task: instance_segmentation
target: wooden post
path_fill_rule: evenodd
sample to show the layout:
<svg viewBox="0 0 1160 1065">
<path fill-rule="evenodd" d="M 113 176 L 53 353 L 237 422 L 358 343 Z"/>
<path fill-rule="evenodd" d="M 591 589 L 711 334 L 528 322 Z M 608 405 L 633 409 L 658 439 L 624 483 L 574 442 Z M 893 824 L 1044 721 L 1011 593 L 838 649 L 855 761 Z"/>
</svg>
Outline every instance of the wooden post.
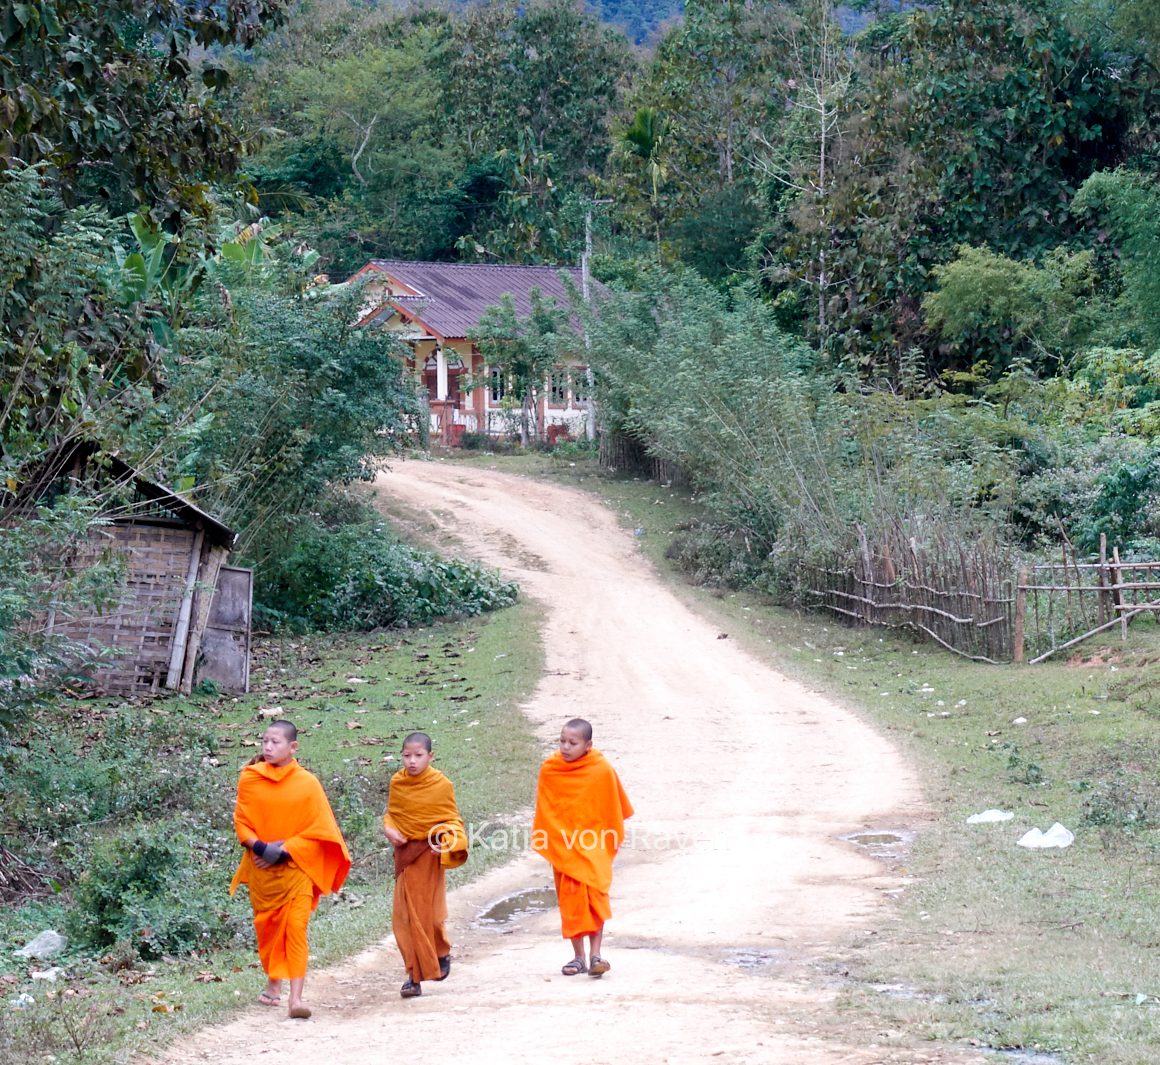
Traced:
<svg viewBox="0 0 1160 1065">
<path fill-rule="evenodd" d="M 1067 543 L 1062 544 L 1062 571 L 1063 581 L 1067 589 L 1065 593 L 1065 633 L 1070 634 L 1073 629 L 1072 598 L 1068 572 L 1068 560 Z"/>
<path fill-rule="evenodd" d="M 183 594 L 178 616 L 172 637 L 172 643 L 165 687 L 169 689 L 176 689 L 180 683 L 182 667 L 185 657 L 195 585 L 200 565 L 202 548 L 205 535 L 204 529 L 198 529 L 193 541 Z"/>
<path fill-rule="evenodd" d="M 1015 610 L 1013 622 L 1013 636 L 1012 659 L 1014 663 L 1023 663 L 1025 659 L 1024 639 L 1025 635 L 1026 587 L 1028 580 L 1028 572 L 1025 568 L 1018 571 L 1015 602 Z"/>
<path fill-rule="evenodd" d="M 183 694 L 190 694 L 197 656 L 208 619 L 217 583 L 218 573 L 229 554 L 229 549 L 221 547 L 211 547 L 200 575 L 201 587 L 196 590 L 194 607 L 191 612 L 192 619 L 181 678 L 180 689 Z"/>
<path fill-rule="evenodd" d="M 1121 641 L 1127 641 L 1128 618 L 1121 586 L 1122 578 L 1118 546 L 1114 546 L 1113 551 L 1114 566 L 1111 572 L 1113 592 L 1113 604 L 1118 605 L 1121 624 Z"/>
<path fill-rule="evenodd" d="M 874 586 L 874 570 L 868 542 L 864 527 L 858 525 L 858 532 L 863 568 L 864 572 L 860 591 L 864 592 L 868 601 L 865 608 L 865 617 L 866 623 L 872 625 L 877 621 L 876 602 L 876 592 Z"/>
<path fill-rule="evenodd" d="M 1108 620 L 1109 607 L 1107 587 L 1109 583 L 1107 571 L 1107 540 L 1106 533 L 1100 533 L 1099 572 L 1098 621 L 1101 625 Z"/>
</svg>

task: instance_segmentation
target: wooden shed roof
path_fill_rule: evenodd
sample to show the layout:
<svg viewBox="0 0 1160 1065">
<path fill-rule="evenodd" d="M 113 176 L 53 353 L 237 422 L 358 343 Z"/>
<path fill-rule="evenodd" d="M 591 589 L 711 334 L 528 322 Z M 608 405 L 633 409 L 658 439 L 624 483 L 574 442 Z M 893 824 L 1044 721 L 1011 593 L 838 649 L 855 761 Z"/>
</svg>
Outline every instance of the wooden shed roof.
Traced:
<svg viewBox="0 0 1160 1065">
<path fill-rule="evenodd" d="M 231 549 L 237 538 L 237 533 L 175 491 L 146 477 L 119 457 L 103 452 L 92 442 L 82 441 L 64 445 L 39 462 L 16 493 L 0 492 L 0 511 L 36 502 L 42 498 L 60 478 L 78 475 L 94 461 L 99 461 L 113 482 L 132 486 L 140 502 L 140 509 L 158 507 L 166 516 L 196 527 L 202 527 L 211 543 Z M 147 516 L 134 513 L 135 507 L 125 516 L 130 518 Z"/>
</svg>

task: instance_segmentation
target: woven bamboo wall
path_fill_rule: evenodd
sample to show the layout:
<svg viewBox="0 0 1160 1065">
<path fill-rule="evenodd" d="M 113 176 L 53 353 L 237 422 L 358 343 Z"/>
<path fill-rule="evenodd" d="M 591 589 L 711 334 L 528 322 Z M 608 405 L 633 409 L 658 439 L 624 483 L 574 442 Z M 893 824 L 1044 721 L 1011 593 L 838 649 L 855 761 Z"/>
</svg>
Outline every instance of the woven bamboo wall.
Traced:
<svg viewBox="0 0 1160 1065">
<path fill-rule="evenodd" d="M 124 558 L 127 575 L 119 604 L 102 614 L 68 618 L 57 617 L 52 629 L 75 640 L 102 645 L 124 651 L 93 674 L 97 686 L 112 693 L 154 693 L 163 687 L 168 669 L 175 625 L 181 604 L 196 531 L 191 529 L 157 524 L 108 525 L 94 535 L 76 560 L 79 565 L 112 549 Z"/>
</svg>

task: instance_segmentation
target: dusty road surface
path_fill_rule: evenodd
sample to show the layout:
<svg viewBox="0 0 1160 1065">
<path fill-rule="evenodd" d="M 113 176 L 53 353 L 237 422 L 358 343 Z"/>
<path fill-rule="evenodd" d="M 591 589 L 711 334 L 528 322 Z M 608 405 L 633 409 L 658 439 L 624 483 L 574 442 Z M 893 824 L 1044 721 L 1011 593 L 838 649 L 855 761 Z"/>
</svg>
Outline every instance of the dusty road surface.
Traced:
<svg viewBox="0 0 1160 1065">
<path fill-rule="evenodd" d="M 613 970 L 601 979 L 560 974 L 571 953 L 552 910 L 535 913 L 498 928 L 477 921 L 497 900 L 550 885 L 548 866 L 528 854 L 451 894 L 454 968 L 446 983 L 425 984 L 421 999 L 399 999 L 403 971 L 390 939 L 339 967 L 311 974 L 306 987 L 314 1018 L 293 1023 L 255 1005 L 229 1024 L 203 1031 L 163 1055 L 168 1065 L 375 1065 L 396 1060 L 552 1065 L 721 1062 L 778 1065 L 978 1062 L 981 1057 L 958 1048 L 932 1046 L 834 1013 L 841 969 L 830 962 L 832 947 L 892 920 L 886 892 L 897 886 L 890 868 L 839 837 L 861 830 L 906 827 L 923 818 L 915 778 L 888 743 L 851 714 L 759 663 L 680 603 L 656 580 L 633 538 L 597 500 L 578 491 L 442 462 L 399 462 L 377 485 L 392 508 L 409 507 L 442 530 L 449 547 L 500 566 L 546 607 L 546 671 L 527 709 L 548 751 L 566 717 L 582 714 L 595 722 L 597 746 L 613 760 L 636 807 L 631 842 L 618 859 L 605 950 Z"/>
</svg>

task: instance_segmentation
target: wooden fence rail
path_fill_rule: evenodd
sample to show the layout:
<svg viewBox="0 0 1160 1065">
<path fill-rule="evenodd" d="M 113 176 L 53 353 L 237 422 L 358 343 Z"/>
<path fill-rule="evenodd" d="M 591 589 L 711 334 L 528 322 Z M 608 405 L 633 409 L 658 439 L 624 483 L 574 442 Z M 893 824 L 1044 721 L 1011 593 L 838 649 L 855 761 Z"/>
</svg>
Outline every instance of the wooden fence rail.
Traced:
<svg viewBox="0 0 1160 1065">
<path fill-rule="evenodd" d="M 804 605 L 829 611 L 859 624 L 909 628 L 922 633 L 950 651 L 976 661 L 1037 663 L 1118 626 L 1123 639 L 1133 618 L 1160 615 L 1160 561 L 1124 562 L 1116 549 L 1108 559 L 1104 538 L 1099 562 L 1079 562 L 1069 544 L 1062 549 L 1060 562 L 1039 563 L 1016 570 L 1016 560 L 1000 546 L 983 542 L 965 545 L 932 536 L 922 547 L 896 530 L 871 545 L 861 532 L 859 546 L 842 560 L 835 558 L 822 565 L 801 567 L 796 591 Z"/>
</svg>

